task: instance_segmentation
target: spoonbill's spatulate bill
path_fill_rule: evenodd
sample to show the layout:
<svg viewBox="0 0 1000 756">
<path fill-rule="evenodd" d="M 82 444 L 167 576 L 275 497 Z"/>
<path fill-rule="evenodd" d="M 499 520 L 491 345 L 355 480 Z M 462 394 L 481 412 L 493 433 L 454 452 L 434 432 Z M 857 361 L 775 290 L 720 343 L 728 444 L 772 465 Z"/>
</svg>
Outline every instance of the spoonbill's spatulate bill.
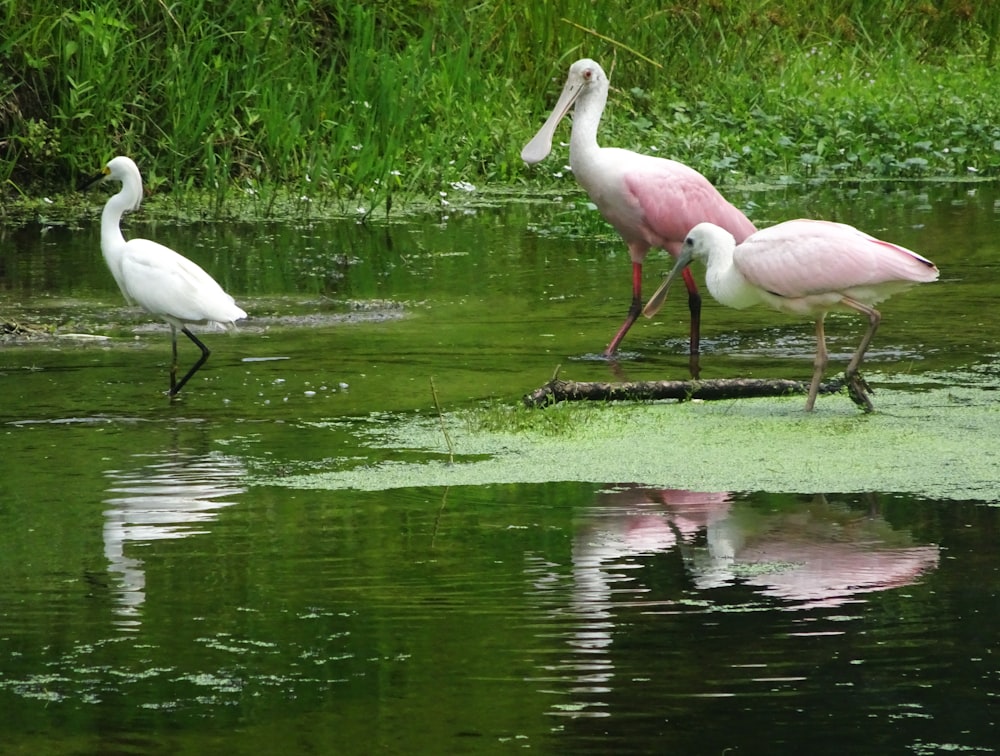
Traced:
<svg viewBox="0 0 1000 756">
<path fill-rule="evenodd" d="M 740 242 L 756 230 L 742 212 L 727 201 L 703 175 L 682 163 L 615 148 L 601 148 L 597 142 L 597 131 L 609 92 L 609 81 L 602 68 L 594 60 L 582 59 L 571 65 L 565 85 L 552 113 L 533 139 L 522 149 L 521 157 L 528 164 L 538 163 L 550 153 L 554 131 L 561 120 L 575 104 L 569 152 L 570 164 L 575 177 L 605 218 L 619 233 L 627 244 L 632 264 L 632 302 L 626 319 L 605 350 L 607 357 L 614 354 L 642 309 L 641 283 L 642 264 L 651 247 L 661 247 L 676 257 L 688 231 L 699 222 L 708 221 L 725 228 Z M 697 356 L 699 346 L 701 296 L 690 272 L 684 271 L 691 317 L 690 353 Z"/>
<path fill-rule="evenodd" d="M 851 397 L 867 411 L 871 411 L 870 388 L 858 373 L 862 360 L 882 317 L 873 305 L 919 282 L 930 282 L 938 279 L 939 271 L 931 261 L 903 247 L 873 237 L 849 225 L 815 220 L 792 220 L 758 231 L 738 245 L 730 232 L 708 222 L 697 225 L 688 234 L 674 268 L 642 311 L 649 318 L 658 311 L 673 280 L 697 257 L 707 263 L 706 284 L 712 296 L 722 304 L 739 309 L 762 303 L 785 313 L 815 318 L 817 343 L 814 370 L 805 409 L 812 410 L 828 358 L 823 326 L 826 313 L 834 308 L 858 311 L 868 318 L 869 326 L 846 370 L 845 377 Z"/>
<path fill-rule="evenodd" d="M 107 201 L 102 214 L 101 227 L 101 249 L 106 262 L 127 301 L 138 305 L 151 314 L 162 319 L 171 326 L 173 358 L 170 375 L 170 396 L 174 397 L 209 357 L 211 351 L 187 328 L 189 324 L 213 324 L 232 330 L 236 321 L 248 316 L 210 275 L 199 266 L 171 249 L 156 242 L 139 238 L 126 241 L 120 229 L 120 219 L 125 212 L 138 209 L 142 196 L 142 184 L 140 172 L 131 158 L 120 156 L 111 160 L 99 175 L 84 184 L 83 189 L 105 180 L 121 181 L 122 189 Z M 200 348 L 201 356 L 191 369 L 178 381 L 176 377 L 177 367 L 177 333 L 178 329 Z"/>
</svg>

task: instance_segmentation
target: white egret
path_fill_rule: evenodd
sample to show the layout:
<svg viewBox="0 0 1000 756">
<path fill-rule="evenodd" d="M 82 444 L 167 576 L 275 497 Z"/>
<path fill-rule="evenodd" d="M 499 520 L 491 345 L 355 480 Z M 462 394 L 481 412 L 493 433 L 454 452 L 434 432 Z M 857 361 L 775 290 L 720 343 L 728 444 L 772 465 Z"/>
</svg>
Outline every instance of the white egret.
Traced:
<svg viewBox="0 0 1000 756">
<path fill-rule="evenodd" d="M 229 330 L 235 329 L 235 321 L 248 316 L 210 275 L 195 263 L 169 248 L 154 241 L 140 238 L 125 240 L 120 228 L 120 220 L 124 212 L 138 210 L 142 196 L 142 182 L 140 173 L 134 161 L 125 155 L 111 159 L 100 174 L 83 184 L 86 188 L 105 180 L 119 180 L 122 185 L 121 190 L 106 201 L 101 220 L 101 249 L 106 262 L 127 301 L 138 305 L 151 314 L 162 319 L 170 325 L 172 338 L 172 359 L 169 396 L 174 398 L 194 374 L 208 359 L 211 350 L 187 328 L 189 324 L 216 325 Z M 178 329 L 201 349 L 201 356 L 189 371 L 177 381 L 177 333 Z"/>
</svg>

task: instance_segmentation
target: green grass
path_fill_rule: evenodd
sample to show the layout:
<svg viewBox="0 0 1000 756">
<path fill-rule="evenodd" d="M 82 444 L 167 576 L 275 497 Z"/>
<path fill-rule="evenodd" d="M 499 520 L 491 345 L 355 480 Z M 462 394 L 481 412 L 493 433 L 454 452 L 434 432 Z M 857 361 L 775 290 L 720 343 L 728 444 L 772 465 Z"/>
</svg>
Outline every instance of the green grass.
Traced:
<svg viewBox="0 0 1000 756">
<path fill-rule="evenodd" d="M 578 430 L 580 425 L 591 421 L 594 416 L 585 409 L 567 403 L 552 405 L 541 410 L 527 407 L 520 403 L 513 405 L 496 401 L 492 401 L 459 414 L 465 431 L 471 434 L 482 433 L 510 434 L 515 433 L 534 433 L 546 436 L 559 436 Z"/>
<path fill-rule="evenodd" d="M 213 216 L 237 211 L 262 216 L 292 212 L 383 214 L 402 204 L 451 191 L 452 182 L 537 188 L 571 185 L 571 176 L 556 177 L 566 159 L 562 147 L 537 170 L 524 167 L 518 153 L 551 108 L 571 61 L 594 56 L 608 69 L 614 85 L 601 137 L 605 143 L 676 158 L 695 166 L 719 184 L 838 178 L 912 178 L 1000 175 L 1000 92 L 993 84 L 1000 3 L 939 0 L 870 2 L 726 0 L 672 3 L 642 0 L 614 8 L 584 0 L 555 0 L 527 5 L 490 0 L 472 5 L 446 0 L 364 3 L 330 0 L 145 3 L 132 0 L 78 4 L 8 0 L 0 9 L 0 191 L 7 200 L 67 189 L 119 152 L 136 158 L 152 191 L 198 194 Z"/>
</svg>

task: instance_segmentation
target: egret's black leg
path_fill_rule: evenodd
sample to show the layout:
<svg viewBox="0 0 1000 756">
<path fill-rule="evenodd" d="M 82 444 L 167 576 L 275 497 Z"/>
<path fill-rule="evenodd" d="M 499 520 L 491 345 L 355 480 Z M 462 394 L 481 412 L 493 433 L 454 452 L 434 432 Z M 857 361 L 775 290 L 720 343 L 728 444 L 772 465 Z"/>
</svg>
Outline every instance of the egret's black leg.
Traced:
<svg viewBox="0 0 1000 756">
<path fill-rule="evenodd" d="M 174 338 L 174 361 L 171 374 L 171 384 L 170 397 L 176 396 L 188 381 L 207 360 L 211 352 L 204 343 L 200 340 L 185 326 L 180 330 L 201 350 L 201 356 L 183 378 L 175 384 L 174 382 L 177 362 L 176 351 L 176 334 Z"/>
<path fill-rule="evenodd" d="M 171 323 L 172 351 L 172 361 L 170 371 L 170 388 L 169 395 L 172 396 L 176 393 L 176 376 L 178 359 L 177 344 L 177 334 L 176 327 Z"/>
</svg>

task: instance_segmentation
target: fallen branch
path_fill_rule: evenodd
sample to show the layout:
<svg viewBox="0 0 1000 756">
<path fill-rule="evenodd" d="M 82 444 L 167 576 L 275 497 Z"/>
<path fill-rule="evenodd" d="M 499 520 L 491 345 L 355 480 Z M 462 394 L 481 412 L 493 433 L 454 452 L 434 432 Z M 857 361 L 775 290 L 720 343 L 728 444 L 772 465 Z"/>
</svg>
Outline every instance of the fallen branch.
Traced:
<svg viewBox="0 0 1000 756">
<path fill-rule="evenodd" d="M 524 396 L 523 401 L 527 407 L 538 407 L 565 401 L 583 401 L 662 400 L 666 399 L 687 400 L 697 399 L 710 400 L 807 394 L 809 384 L 798 381 L 778 379 L 725 379 L 678 381 L 602 382 L 586 382 L 564 381 L 553 377 L 548 383 Z M 821 394 L 835 393 L 843 387 L 842 381 L 835 380 L 820 385 Z"/>
</svg>

